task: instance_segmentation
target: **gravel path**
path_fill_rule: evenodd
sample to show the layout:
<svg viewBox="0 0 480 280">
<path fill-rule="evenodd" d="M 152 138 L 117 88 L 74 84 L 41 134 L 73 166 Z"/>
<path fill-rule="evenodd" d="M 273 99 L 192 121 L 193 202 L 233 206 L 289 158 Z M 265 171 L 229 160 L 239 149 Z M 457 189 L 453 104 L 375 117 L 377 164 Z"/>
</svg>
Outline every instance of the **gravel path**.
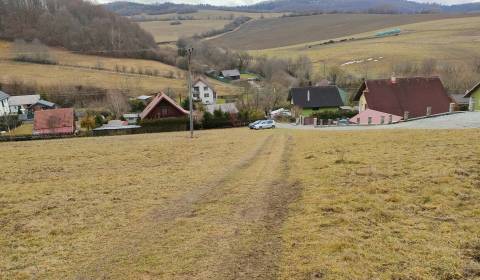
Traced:
<svg viewBox="0 0 480 280">
<path fill-rule="evenodd" d="M 380 129 L 457 129 L 480 128 L 480 112 L 466 112 L 456 114 L 439 116 L 430 118 L 422 119 L 391 125 L 363 126 L 337 126 L 317 128 L 310 126 L 297 126 L 290 124 L 284 124 L 278 123 L 276 127 L 282 128 L 312 130 L 357 130 Z"/>
</svg>

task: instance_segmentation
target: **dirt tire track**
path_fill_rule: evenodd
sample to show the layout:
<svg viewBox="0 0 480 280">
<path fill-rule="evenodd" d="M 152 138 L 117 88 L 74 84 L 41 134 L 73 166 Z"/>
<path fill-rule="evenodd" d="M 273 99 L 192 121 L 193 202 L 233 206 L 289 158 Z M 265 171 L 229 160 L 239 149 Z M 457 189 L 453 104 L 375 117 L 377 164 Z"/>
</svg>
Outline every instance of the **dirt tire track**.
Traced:
<svg viewBox="0 0 480 280">
<path fill-rule="evenodd" d="M 113 242 L 108 242 L 108 247 L 104 250 L 97 259 L 91 262 L 85 267 L 76 272 L 76 279 L 108 278 L 108 269 L 113 263 L 111 258 L 130 256 L 133 254 L 138 253 L 135 249 L 145 238 L 144 234 L 152 228 L 156 228 L 162 225 L 166 225 L 170 222 L 181 217 L 190 217 L 195 211 L 195 206 L 199 204 L 213 200 L 221 195 L 220 188 L 236 174 L 242 170 L 246 169 L 254 163 L 265 148 L 271 141 L 274 135 L 269 135 L 254 149 L 252 153 L 246 156 L 233 166 L 230 172 L 210 182 L 196 188 L 192 191 L 185 194 L 173 200 L 159 209 L 157 208 L 151 210 L 145 219 L 135 222 L 135 225 L 129 225 L 135 230 L 127 236 Z M 102 244 L 107 244 L 107 241 Z"/>
<path fill-rule="evenodd" d="M 257 199 L 255 205 L 257 212 L 254 216 L 250 213 L 251 207 L 242 209 L 240 213 L 243 219 L 252 219 L 258 226 L 243 238 L 252 238 L 255 240 L 248 249 L 236 244 L 242 244 L 240 235 L 227 255 L 231 255 L 221 262 L 217 269 L 220 273 L 218 279 L 277 279 L 279 271 L 279 263 L 282 252 L 281 228 L 288 214 L 288 206 L 298 198 L 301 193 L 301 185 L 297 182 L 289 182 L 290 163 L 289 159 L 292 151 L 293 138 L 289 135 L 287 140 L 282 139 L 282 152 L 279 164 L 279 177 L 271 179 L 262 196 Z M 243 229 L 239 227 L 239 233 Z"/>
</svg>

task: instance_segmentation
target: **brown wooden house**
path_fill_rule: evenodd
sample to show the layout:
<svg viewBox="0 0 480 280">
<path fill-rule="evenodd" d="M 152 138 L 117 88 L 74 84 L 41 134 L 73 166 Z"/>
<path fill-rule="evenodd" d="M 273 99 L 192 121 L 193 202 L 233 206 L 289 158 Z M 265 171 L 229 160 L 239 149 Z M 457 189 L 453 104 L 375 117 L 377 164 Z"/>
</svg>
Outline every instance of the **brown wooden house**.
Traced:
<svg viewBox="0 0 480 280">
<path fill-rule="evenodd" d="M 163 93 L 159 93 L 148 105 L 145 109 L 140 115 L 141 120 L 148 119 L 152 120 L 156 119 L 169 118 L 189 116 L 189 112 L 185 110 L 169 97 Z"/>
</svg>

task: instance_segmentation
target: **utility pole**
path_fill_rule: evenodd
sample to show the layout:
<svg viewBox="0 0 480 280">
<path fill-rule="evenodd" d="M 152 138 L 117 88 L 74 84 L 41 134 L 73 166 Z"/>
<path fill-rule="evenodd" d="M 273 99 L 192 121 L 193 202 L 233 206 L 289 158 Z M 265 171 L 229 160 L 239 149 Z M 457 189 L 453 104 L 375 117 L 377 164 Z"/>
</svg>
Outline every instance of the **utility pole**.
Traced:
<svg viewBox="0 0 480 280">
<path fill-rule="evenodd" d="M 189 48 L 186 50 L 187 58 L 187 82 L 189 101 L 190 122 L 190 137 L 193 138 L 194 136 L 193 115 L 193 96 L 192 87 L 191 82 L 192 84 L 191 77 L 191 59 L 193 52 L 194 48 Z"/>
</svg>

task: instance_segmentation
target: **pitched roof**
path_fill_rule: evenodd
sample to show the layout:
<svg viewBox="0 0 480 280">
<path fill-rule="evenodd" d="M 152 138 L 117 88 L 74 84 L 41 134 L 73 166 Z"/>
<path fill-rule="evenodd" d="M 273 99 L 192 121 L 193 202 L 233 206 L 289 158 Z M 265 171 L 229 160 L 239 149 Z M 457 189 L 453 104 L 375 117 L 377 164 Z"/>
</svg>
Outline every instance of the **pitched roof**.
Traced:
<svg viewBox="0 0 480 280">
<path fill-rule="evenodd" d="M 35 112 L 34 121 L 34 130 L 49 130 L 54 129 L 69 128 L 74 127 L 74 110 L 71 108 L 65 108 L 61 109 L 57 109 L 37 111 Z"/>
<path fill-rule="evenodd" d="M 21 96 L 11 96 L 9 100 L 9 104 L 10 106 L 14 106 L 31 105 L 37 103 L 40 99 L 40 95 L 25 95 Z"/>
<path fill-rule="evenodd" d="M 214 87 L 212 86 L 211 85 L 204 77 L 200 76 L 196 78 L 192 84 L 194 86 L 199 82 L 201 82 L 208 86 L 208 87 L 214 91 L 215 91 Z"/>
<path fill-rule="evenodd" d="M 10 99 L 9 98 L 10 96 L 4 92 L 2 91 L 0 91 L 0 100 Z"/>
<path fill-rule="evenodd" d="M 369 80 L 364 82 L 354 97 L 354 101 L 359 101 L 361 96 L 364 94 L 367 102 L 368 108 L 374 110 L 400 116 L 403 116 L 405 111 L 409 112 L 411 117 L 416 117 L 425 116 L 427 111 L 427 107 L 432 107 L 432 114 L 444 113 L 449 111 L 449 105 L 452 101 L 446 92 L 441 81 L 438 77 L 429 78 L 421 77 L 415 77 L 411 78 L 397 78 L 393 83 L 391 79 Z"/>
<path fill-rule="evenodd" d="M 140 115 L 140 118 L 143 119 L 150 114 L 151 111 L 163 100 L 167 101 L 169 103 L 176 108 L 181 112 L 188 115 L 190 113 L 184 109 L 180 106 L 173 100 L 165 94 L 162 92 L 158 93 L 155 97 L 148 105 Z"/>
<path fill-rule="evenodd" d="M 468 98 L 475 92 L 480 88 L 480 82 L 477 84 L 471 89 L 466 92 L 464 97 L 467 98 Z"/>
<path fill-rule="evenodd" d="M 288 100 L 291 101 L 293 100 L 293 105 L 303 108 L 318 108 L 339 107 L 344 105 L 339 90 L 336 86 L 321 86 L 317 87 L 292 88 L 289 93 Z"/>
<path fill-rule="evenodd" d="M 37 102 L 32 105 L 42 105 L 48 107 L 53 108 L 57 105 L 55 103 L 44 100 L 38 100 Z"/>
<path fill-rule="evenodd" d="M 239 76 L 241 75 L 238 69 L 233 69 L 229 70 L 223 70 L 222 72 L 222 76 L 226 77 Z"/>
<path fill-rule="evenodd" d="M 235 104 L 236 103 L 223 103 L 225 104 L 220 104 L 206 105 L 206 111 L 211 112 L 209 113 L 214 113 L 214 111 L 219 110 L 226 113 L 232 113 L 234 114 L 239 112 Z"/>
</svg>

